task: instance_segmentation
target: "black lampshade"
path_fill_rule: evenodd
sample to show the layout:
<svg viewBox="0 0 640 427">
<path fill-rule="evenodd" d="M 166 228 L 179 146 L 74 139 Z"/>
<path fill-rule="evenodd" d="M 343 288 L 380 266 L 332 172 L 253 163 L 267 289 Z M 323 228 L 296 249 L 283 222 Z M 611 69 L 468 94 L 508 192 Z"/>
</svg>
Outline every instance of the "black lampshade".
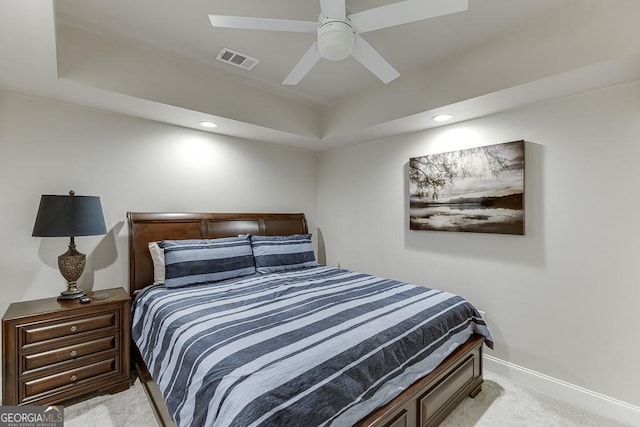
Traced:
<svg viewBox="0 0 640 427">
<path fill-rule="evenodd" d="M 106 234 L 106 228 L 99 196 L 53 195 L 42 195 L 32 235 L 36 237 L 65 237 L 99 235 Z"/>
</svg>

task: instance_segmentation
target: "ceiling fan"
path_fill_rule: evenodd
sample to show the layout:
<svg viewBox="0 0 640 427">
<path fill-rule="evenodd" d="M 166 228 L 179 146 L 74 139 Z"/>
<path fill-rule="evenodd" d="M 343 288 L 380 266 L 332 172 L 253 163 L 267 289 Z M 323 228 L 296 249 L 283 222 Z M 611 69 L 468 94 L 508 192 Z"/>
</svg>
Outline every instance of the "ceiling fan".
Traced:
<svg viewBox="0 0 640 427">
<path fill-rule="evenodd" d="M 213 27 L 312 33 L 317 33 L 317 40 L 295 66 L 282 83 L 286 85 L 297 85 L 302 79 L 321 58 L 336 61 L 342 60 L 351 55 L 386 84 L 401 74 L 362 38 L 361 34 L 376 30 L 462 11 L 468 9 L 468 0 L 406 0 L 347 15 L 345 0 L 320 0 L 321 10 L 318 22 L 272 19 L 267 18 L 209 15 Z"/>
</svg>

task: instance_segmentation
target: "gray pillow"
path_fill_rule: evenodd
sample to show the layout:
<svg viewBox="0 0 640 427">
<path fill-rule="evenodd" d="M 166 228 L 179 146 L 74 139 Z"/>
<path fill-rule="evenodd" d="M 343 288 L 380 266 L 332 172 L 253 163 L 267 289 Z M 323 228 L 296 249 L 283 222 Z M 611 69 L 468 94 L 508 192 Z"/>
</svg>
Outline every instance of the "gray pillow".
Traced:
<svg viewBox="0 0 640 427">
<path fill-rule="evenodd" d="M 261 236 L 251 235 L 251 241 L 255 262 L 256 270 L 260 273 L 267 273 L 297 269 L 317 266 L 311 240 L 312 234 L 298 234 L 300 235 L 282 236 Z"/>
<path fill-rule="evenodd" d="M 164 250 L 165 268 L 165 286 L 169 288 L 180 287 L 218 281 L 252 274 L 256 273 L 250 239 L 248 235 L 243 236 L 217 239 L 193 240 L 165 240 L 157 243 Z"/>
</svg>

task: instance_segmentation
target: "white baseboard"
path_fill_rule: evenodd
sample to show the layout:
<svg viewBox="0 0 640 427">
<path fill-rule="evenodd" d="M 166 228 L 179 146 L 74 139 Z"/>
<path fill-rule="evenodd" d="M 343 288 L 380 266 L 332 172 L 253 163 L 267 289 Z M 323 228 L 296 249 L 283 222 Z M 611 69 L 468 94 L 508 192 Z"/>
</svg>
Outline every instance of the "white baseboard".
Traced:
<svg viewBox="0 0 640 427">
<path fill-rule="evenodd" d="M 640 426 L 640 407 L 622 401 L 555 378 L 485 354 L 483 360 L 485 370 L 513 379 L 517 383 L 527 387 L 533 388 L 591 412 L 633 426 Z"/>
</svg>

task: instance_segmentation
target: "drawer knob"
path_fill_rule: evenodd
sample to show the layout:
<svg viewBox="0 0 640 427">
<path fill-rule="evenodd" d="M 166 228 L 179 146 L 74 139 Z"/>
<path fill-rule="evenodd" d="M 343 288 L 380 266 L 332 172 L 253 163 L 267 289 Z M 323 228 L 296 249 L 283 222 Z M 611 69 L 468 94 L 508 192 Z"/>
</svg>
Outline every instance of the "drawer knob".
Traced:
<svg viewBox="0 0 640 427">
<path fill-rule="evenodd" d="M 70 353 L 71 357 L 75 357 L 77 356 L 77 352 L 76 350 L 72 350 Z"/>
<path fill-rule="evenodd" d="M 70 327 L 70 331 L 72 332 L 76 332 L 77 330 L 77 326 L 74 325 Z"/>
<path fill-rule="evenodd" d="M 77 381 L 78 378 L 77 375 L 76 376 L 75 374 L 71 376 L 70 379 L 73 382 Z"/>
</svg>

